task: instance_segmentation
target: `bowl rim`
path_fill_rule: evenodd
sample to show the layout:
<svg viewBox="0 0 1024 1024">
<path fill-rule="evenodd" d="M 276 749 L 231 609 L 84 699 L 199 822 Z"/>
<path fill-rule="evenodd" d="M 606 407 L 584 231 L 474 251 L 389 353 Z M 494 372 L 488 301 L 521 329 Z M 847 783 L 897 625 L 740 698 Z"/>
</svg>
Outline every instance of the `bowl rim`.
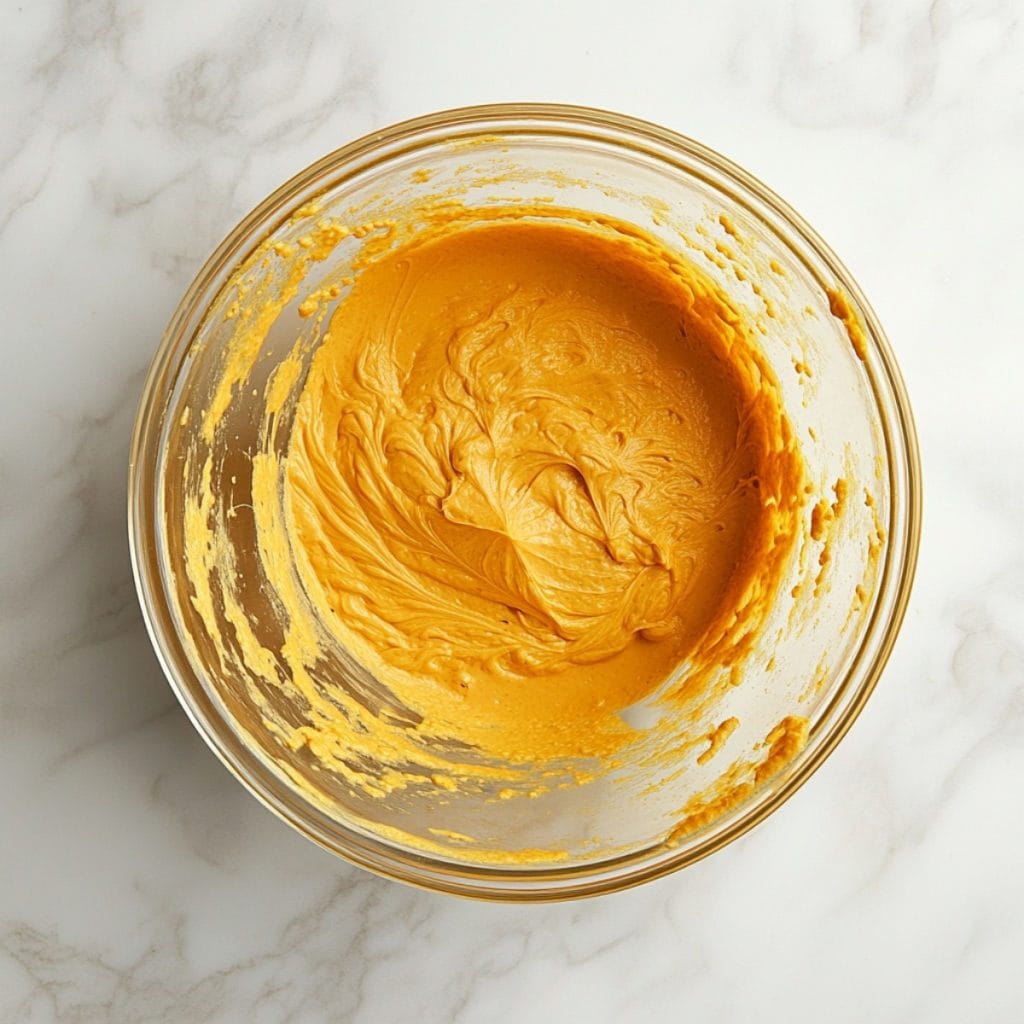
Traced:
<svg viewBox="0 0 1024 1024">
<path fill-rule="evenodd" d="M 131 441 L 128 474 L 128 536 L 133 574 L 145 624 L 160 665 L 181 706 L 205 742 L 252 795 L 306 838 L 359 867 L 428 890 L 495 901 L 542 902 L 584 897 L 626 889 L 695 863 L 747 833 L 785 802 L 817 771 L 849 730 L 873 692 L 892 651 L 909 602 L 920 546 L 922 493 L 919 447 L 909 397 L 885 331 L 850 272 L 802 216 L 752 174 L 698 141 L 645 120 L 592 107 L 543 103 L 503 103 L 452 108 L 410 119 L 363 136 L 325 155 L 286 181 L 246 214 L 209 256 L 185 292 L 159 341 L 142 390 Z M 294 790 L 283 800 L 253 754 L 232 747 L 230 723 L 204 695 L 201 682 L 171 649 L 177 637 L 157 561 L 155 536 L 159 454 L 154 442 L 160 437 L 170 389 L 164 386 L 175 356 L 186 354 L 194 338 L 183 336 L 197 305 L 230 260 L 235 266 L 245 245 L 255 246 L 293 207 L 293 201 L 316 185 L 319 193 L 338 183 L 322 180 L 328 173 L 365 170 L 355 162 L 381 152 L 384 162 L 408 151 L 394 147 L 437 142 L 439 132 L 457 132 L 462 136 L 494 134 L 514 124 L 521 132 L 546 131 L 562 136 L 587 135 L 634 148 L 651 157 L 672 154 L 701 165 L 713 176 L 713 186 L 749 208 L 750 197 L 772 216 L 771 229 L 785 228 L 812 253 L 852 300 L 866 327 L 869 355 L 864 365 L 878 406 L 889 466 L 890 518 L 874 613 L 835 693 L 848 701 L 828 728 L 814 735 L 792 765 L 748 798 L 727 828 L 697 834 L 698 841 L 652 861 L 652 847 L 623 857 L 551 869 L 482 866 L 413 853 L 380 837 L 318 826 L 319 811 Z M 872 639 L 876 645 L 867 665 L 861 665 L 863 651 Z M 856 673 L 864 673 L 852 691 L 848 689 Z M 821 275 L 793 248 L 816 277 Z"/>
</svg>

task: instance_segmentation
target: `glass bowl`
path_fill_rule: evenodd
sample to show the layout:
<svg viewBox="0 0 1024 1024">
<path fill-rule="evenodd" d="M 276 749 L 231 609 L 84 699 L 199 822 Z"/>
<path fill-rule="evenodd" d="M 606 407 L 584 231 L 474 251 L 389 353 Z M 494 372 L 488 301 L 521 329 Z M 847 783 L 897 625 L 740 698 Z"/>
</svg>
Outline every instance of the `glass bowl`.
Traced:
<svg viewBox="0 0 1024 1024">
<path fill-rule="evenodd" d="M 217 248 L 183 297 L 160 344 L 144 388 L 130 454 L 129 531 L 135 578 L 150 635 L 170 683 L 196 728 L 225 764 L 257 798 L 302 834 L 359 866 L 431 890 L 498 900 L 535 901 L 579 897 L 623 889 L 693 863 L 751 829 L 800 787 L 846 733 L 872 691 L 892 648 L 908 601 L 918 548 L 921 498 L 918 453 L 907 395 L 882 328 L 847 270 L 802 218 L 751 175 L 700 144 L 647 122 L 588 108 L 525 104 L 463 108 L 408 121 L 344 146 L 296 176 L 255 208 Z M 269 442 L 260 428 L 270 414 L 285 417 L 321 336 L 323 319 L 299 316 L 300 302 L 351 266 L 366 233 L 359 231 L 309 264 L 301 281 L 288 283 L 271 253 L 309 246 L 309 221 L 357 215 L 369 232 L 394 206 L 431 197 L 454 197 L 469 207 L 533 203 L 598 212 L 636 225 L 689 257 L 747 318 L 778 382 L 806 469 L 806 521 L 771 614 L 744 666 L 743 681 L 707 711 L 707 726 L 734 716 L 740 722 L 716 765 L 688 750 L 666 766 L 639 747 L 621 768 L 591 784 L 556 788 L 536 799 L 495 800 L 493 792 L 452 797 L 426 785 L 375 798 L 320 769 L 307 750 L 283 742 L 274 721 L 302 722 L 302 707 L 286 706 L 258 672 L 225 668 L 215 653 L 210 630 L 254 629 L 267 650 L 284 643 L 276 605 L 263 576 L 252 518 L 252 455 Z M 185 569 L 185 523 L 203 458 L 210 457 L 223 495 L 204 514 L 216 519 L 238 575 L 239 606 L 233 618 L 214 592 L 206 606 Z M 294 286 L 294 294 L 248 348 L 238 345 L 238 296 Z M 340 650 L 321 670 L 343 679 L 372 714 L 403 717 Z M 298 353 L 300 372 L 289 375 L 292 390 L 269 411 L 265 386 L 287 353 Z M 204 435 L 199 412 L 219 403 L 225 418 L 216 437 Z M 800 737 L 780 753 L 772 728 L 785 721 L 801 723 Z M 736 782 L 724 800 L 701 799 L 728 765 Z M 238 385 L 218 397 L 217 382 L 230 362 Z"/>
</svg>

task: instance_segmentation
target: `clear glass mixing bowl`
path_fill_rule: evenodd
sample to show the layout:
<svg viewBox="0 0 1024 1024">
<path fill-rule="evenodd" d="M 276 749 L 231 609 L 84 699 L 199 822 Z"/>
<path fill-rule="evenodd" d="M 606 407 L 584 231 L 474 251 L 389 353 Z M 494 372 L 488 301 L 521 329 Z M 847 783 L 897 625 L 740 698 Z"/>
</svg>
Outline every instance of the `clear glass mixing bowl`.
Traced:
<svg viewBox="0 0 1024 1024">
<path fill-rule="evenodd" d="M 208 744 L 253 794 L 302 834 L 360 866 L 429 889 L 492 899 L 534 901 L 606 893 L 666 874 L 717 850 L 761 821 L 806 780 L 844 735 L 870 695 L 893 645 L 908 600 L 918 547 L 921 498 L 918 453 L 907 396 L 885 335 L 850 274 L 804 220 L 751 175 L 705 147 L 652 124 L 598 110 L 549 105 L 502 105 L 451 110 L 400 124 L 342 147 L 295 177 L 254 209 L 213 253 L 183 298 L 164 335 L 146 383 L 132 443 L 129 488 L 129 529 L 137 585 L 152 641 L 179 700 Z M 437 802 L 437 789 L 411 789 L 392 799 L 371 798 L 318 771 L 306 750 L 291 751 L 268 727 L 252 694 L 259 681 L 220 670 L 183 567 L 183 504 L 192 482 L 181 466 L 211 452 L 234 512 L 224 537 L 236 551 L 247 615 L 269 648 L 282 640 L 254 551 L 248 457 L 259 447 L 264 384 L 300 331 L 317 331 L 288 304 L 277 317 L 226 413 L 225 428 L 210 446 L 185 410 L 208 406 L 234 330 L 229 308 L 240 282 L 254 288 L 279 271 L 274 261 L 252 259 L 261 243 L 299 244 L 307 222 L 294 214 L 315 199 L 323 217 L 359 208 L 363 221 L 385 214 L 397 195 L 406 201 L 448 192 L 470 205 L 542 202 L 600 212 L 636 224 L 684 252 L 712 277 L 758 329 L 760 344 L 781 385 L 812 489 L 806 508 L 807 529 L 759 642 L 744 668 L 744 681 L 719 702 L 708 725 L 734 715 L 740 721 L 729 754 L 756 757 L 773 725 L 789 714 L 809 721 L 807 744 L 769 778 L 760 773 L 738 801 L 693 828 L 678 830 L 679 809 L 716 779 L 722 764 L 699 765 L 691 753 L 669 772 L 635 763 L 591 785 L 554 791 L 535 800 L 497 800 L 485 793 Z M 812 536 L 812 505 L 843 478 L 857 494 L 830 540 L 827 586 L 811 585 L 821 571 L 819 541 Z M 452 832 L 484 836 L 490 853 L 557 847 L 564 859 L 507 864 L 442 838 Z M 351 261 L 361 242 L 353 237 L 311 270 L 298 298 Z M 301 720 L 301 708 L 282 708 L 280 714 Z M 325 670 L 344 675 L 343 657 Z M 307 338 L 305 364 L 319 339 Z"/>
</svg>

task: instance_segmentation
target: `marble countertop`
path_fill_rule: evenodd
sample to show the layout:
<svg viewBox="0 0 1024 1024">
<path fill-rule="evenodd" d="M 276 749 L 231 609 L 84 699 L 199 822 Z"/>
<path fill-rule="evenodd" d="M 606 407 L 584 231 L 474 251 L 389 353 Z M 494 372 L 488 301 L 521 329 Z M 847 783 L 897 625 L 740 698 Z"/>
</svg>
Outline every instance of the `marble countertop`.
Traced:
<svg viewBox="0 0 1024 1024">
<path fill-rule="evenodd" d="M 1024 27 L 1020 2 L 576 3 L 250 3 L 12 0 L 3 6 L 0 48 L 0 347 L 0 1021 L 478 1022 L 684 1020 L 727 1022 L 998 1022 L 1024 1020 L 1024 814 L 1024 447 L 1020 292 L 1024 271 Z M 165 683 L 140 619 L 127 554 L 124 494 L 129 433 L 145 369 L 178 298 L 212 247 L 259 198 L 326 151 L 377 127 L 440 107 L 511 99 L 577 102 L 634 113 L 696 137 L 753 170 L 813 222 L 858 278 L 887 328 L 909 385 L 920 429 L 927 495 L 920 572 L 905 626 L 883 681 L 850 735 L 818 774 L 770 820 L 708 861 L 641 889 L 592 901 L 537 907 L 488 906 L 418 892 L 348 867 L 294 834 L 241 789 L 198 738 Z"/>
</svg>

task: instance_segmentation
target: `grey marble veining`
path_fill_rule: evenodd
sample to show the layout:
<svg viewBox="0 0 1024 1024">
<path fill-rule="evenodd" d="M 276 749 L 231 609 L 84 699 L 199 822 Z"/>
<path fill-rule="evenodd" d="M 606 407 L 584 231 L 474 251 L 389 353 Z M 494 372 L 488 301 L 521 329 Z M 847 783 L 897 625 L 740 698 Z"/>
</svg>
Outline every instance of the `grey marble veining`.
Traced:
<svg viewBox="0 0 1024 1024">
<path fill-rule="evenodd" d="M 0 32 L 0 417 L 0 1021 L 490 1022 L 630 1020 L 996 1022 L 1024 1019 L 1024 816 L 1018 812 L 1024 773 L 1024 362 L 1019 307 L 1024 229 L 1024 12 L 1018 2 L 578 3 L 149 3 L 120 0 L 4 4 Z M 124 507 L 127 444 L 143 374 L 176 301 L 213 245 L 266 192 L 325 152 L 380 125 L 448 105 L 512 99 L 582 102 L 651 118 L 704 141 L 756 172 L 814 223 L 854 272 L 885 323 L 908 381 L 921 435 L 927 493 L 921 567 L 906 624 L 886 674 L 858 724 L 821 771 L 767 823 L 703 864 L 641 889 L 581 904 L 518 908 L 471 904 L 416 892 L 345 866 L 293 834 L 240 789 L 193 732 L 163 679 L 140 620 L 128 563 Z"/>
</svg>

